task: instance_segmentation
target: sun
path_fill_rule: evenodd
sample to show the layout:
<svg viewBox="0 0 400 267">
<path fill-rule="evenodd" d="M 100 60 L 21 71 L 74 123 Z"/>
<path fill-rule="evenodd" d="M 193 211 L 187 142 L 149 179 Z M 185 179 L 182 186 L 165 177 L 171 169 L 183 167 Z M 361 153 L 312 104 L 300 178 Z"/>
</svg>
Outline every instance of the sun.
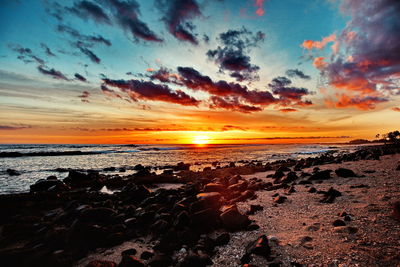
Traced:
<svg viewBox="0 0 400 267">
<path fill-rule="evenodd" d="M 194 136 L 192 142 L 194 144 L 199 145 L 203 145 L 208 144 L 210 140 L 208 139 L 211 139 L 207 136 L 203 135 L 201 136 Z"/>
</svg>

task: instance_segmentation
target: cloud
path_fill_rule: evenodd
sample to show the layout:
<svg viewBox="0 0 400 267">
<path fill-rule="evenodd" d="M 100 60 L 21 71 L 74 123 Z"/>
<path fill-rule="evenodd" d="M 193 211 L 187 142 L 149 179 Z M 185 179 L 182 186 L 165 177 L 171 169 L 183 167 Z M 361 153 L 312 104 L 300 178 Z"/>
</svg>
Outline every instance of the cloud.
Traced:
<svg viewBox="0 0 400 267">
<path fill-rule="evenodd" d="M 104 4 L 109 7 L 113 15 L 113 19 L 125 30 L 131 33 L 132 37 L 136 40 L 142 40 L 154 42 L 162 42 L 162 39 L 157 36 L 144 22 L 139 19 L 140 12 L 139 8 L 139 4 L 134 0 L 118 1 L 120 0 L 103 0 Z"/>
<path fill-rule="evenodd" d="M 307 90 L 309 89 L 290 86 L 292 83 L 292 81 L 286 77 L 281 77 L 281 76 L 273 79 L 268 85 L 272 90 L 273 94 L 278 95 L 280 103 L 285 106 L 289 105 L 293 105 L 304 106 L 310 105 L 313 103 L 307 99 L 306 101 L 302 100 L 303 96 L 309 95 L 313 94 Z"/>
<path fill-rule="evenodd" d="M 345 91 L 345 97 L 340 97 L 336 107 L 354 106 L 366 110 L 375 108 L 375 104 L 387 101 L 391 95 L 399 94 L 400 70 L 400 37 L 398 33 L 400 26 L 400 2 L 389 0 L 380 0 L 372 1 L 367 4 L 363 1 L 359 0 L 342 0 L 341 8 L 344 13 L 351 16 L 351 18 L 344 30 L 339 34 L 335 44 L 336 50 L 324 61 L 313 62 L 314 64 L 320 70 L 328 85 L 337 90 Z"/>
<path fill-rule="evenodd" d="M 182 105 L 187 106 L 198 106 L 200 103 L 200 101 L 188 95 L 184 92 L 180 90 L 173 90 L 166 85 L 162 85 L 156 84 L 150 81 L 130 80 L 112 80 L 107 78 L 103 78 L 104 85 L 119 88 L 123 92 L 127 93 L 133 101 L 143 100 L 158 101 L 173 103 Z"/>
<path fill-rule="evenodd" d="M 44 60 L 37 56 L 33 54 L 32 50 L 29 48 L 25 48 L 18 44 L 9 44 L 8 47 L 13 51 L 19 54 L 18 59 L 23 61 L 25 63 L 30 63 L 35 62 L 42 65 L 45 64 L 45 60 Z"/>
<path fill-rule="evenodd" d="M 251 48 L 256 47 L 265 40 L 265 34 L 260 31 L 254 34 L 244 27 L 239 30 L 229 30 L 219 35 L 219 40 L 222 46 L 218 46 L 215 50 L 209 50 L 206 54 L 210 60 L 212 60 L 219 66 L 221 73 L 225 70 L 230 72 L 231 77 L 235 77 L 238 81 L 258 79 L 257 72 L 260 68 L 258 66 L 251 64 L 251 60 L 248 54 L 251 50 Z"/>
<path fill-rule="evenodd" d="M 266 13 L 265 12 L 263 8 L 263 5 L 265 0 L 253 0 L 255 1 L 255 5 L 257 8 L 256 12 L 255 12 L 258 16 L 262 16 Z"/>
<path fill-rule="evenodd" d="M 66 9 L 84 19 L 86 19 L 90 18 L 99 23 L 111 24 L 111 21 L 109 17 L 100 6 L 92 2 L 87 1 L 83 0 L 85 1 L 81 1 L 75 2 L 73 7 Z"/>
<path fill-rule="evenodd" d="M 78 73 L 75 73 L 74 76 L 77 80 L 84 82 L 87 82 L 87 79 L 83 76 Z"/>
<path fill-rule="evenodd" d="M 197 38 L 193 31 L 196 27 L 189 21 L 201 15 L 200 7 L 196 0 L 157 0 L 156 5 L 163 14 L 163 20 L 166 25 L 169 32 L 177 39 L 181 41 L 186 41 L 195 45 L 199 44 Z"/>
<path fill-rule="evenodd" d="M 334 34 L 328 35 L 330 36 L 325 37 L 320 41 L 305 40 L 302 44 L 301 46 L 306 49 L 308 50 L 315 49 L 313 48 L 318 49 L 320 50 L 324 48 L 328 43 L 333 42 L 336 40 L 336 35 Z"/>
<path fill-rule="evenodd" d="M 43 49 L 44 49 L 47 56 L 51 56 L 55 57 L 56 56 L 51 50 L 48 46 L 43 43 L 40 44 Z"/>
<path fill-rule="evenodd" d="M 118 93 L 113 90 L 109 89 L 106 85 L 102 84 L 104 85 L 101 85 L 100 89 L 102 90 L 103 94 L 104 94 L 109 97 L 116 97 L 122 99 L 122 96 L 118 94 Z"/>
<path fill-rule="evenodd" d="M 328 99 L 325 101 L 328 106 L 339 108 L 345 108 L 352 107 L 356 108 L 360 110 L 370 110 L 375 109 L 376 105 L 380 103 L 386 102 L 389 100 L 388 99 L 380 97 L 367 96 L 363 97 L 355 96 L 350 96 L 345 94 L 337 95 L 338 99 L 337 101 L 330 99 Z"/>
<path fill-rule="evenodd" d="M 89 103 L 89 101 L 90 100 L 86 99 L 90 97 L 90 93 L 87 91 L 83 91 L 81 95 L 77 96 L 82 99 L 80 100 L 83 102 Z"/>
<path fill-rule="evenodd" d="M 286 75 L 292 78 L 296 78 L 296 77 L 307 80 L 310 80 L 311 78 L 310 76 L 305 74 L 301 71 L 297 69 L 290 69 L 286 71 Z"/>
<path fill-rule="evenodd" d="M 279 111 L 284 113 L 297 112 L 298 110 L 297 109 L 289 108 L 283 108 L 285 109 L 280 109 Z"/>
<path fill-rule="evenodd" d="M 221 131 L 232 131 L 236 130 L 243 131 L 247 131 L 247 128 L 239 126 L 233 125 L 224 125 L 221 129 Z"/>
<path fill-rule="evenodd" d="M 102 44 L 107 46 L 111 46 L 112 45 L 111 41 L 107 39 L 100 35 L 95 36 L 93 35 L 88 35 L 82 34 L 78 31 L 77 30 L 65 25 L 61 24 L 57 26 L 57 31 L 68 34 L 75 39 L 85 44 L 86 46 L 91 47 L 96 44 Z"/>
<path fill-rule="evenodd" d="M 250 113 L 255 112 L 262 111 L 262 108 L 257 106 L 248 105 L 240 103 L 239 99 L 236 97 L 227 97 L 211 96 L 210 99 L 210 108 L 213 109 L 224 109 L 234 111 L 238 111 L 244 113 Z"/>
<path fill-rule="evenodd" d="M 393 107 L 392 110 L 398 112 L 400 112 L 400 107 Z"/>
<path fill-rule="evenodd" d="M 0 125 L 0 131 L 3 130 L 19 130 L 32 128 L 32 126 L 28 125 L 11 126 L 8 125 Z"/>
<path fill-rule="evenodd" d="M 84 54 L 93 62 L 97 64 L 99 64 L 101 61 L 101 59 L 93 52 L 87 48 L 83 46 L 84 45 L 80 42 L 78 42 L 77 45 L 78 49 Z"/>
<path fill-rule="evenodd" d="M 46 68 L 46 67 L 42 65 L 39 65 L 37 68 L 39 72 L 45 75 L 51 76 L 52 78 L 56 79 L 69 81 L 69 79 L 60 71 L 53 69 L 55 68 L 47 69 Z"/>
</svg>

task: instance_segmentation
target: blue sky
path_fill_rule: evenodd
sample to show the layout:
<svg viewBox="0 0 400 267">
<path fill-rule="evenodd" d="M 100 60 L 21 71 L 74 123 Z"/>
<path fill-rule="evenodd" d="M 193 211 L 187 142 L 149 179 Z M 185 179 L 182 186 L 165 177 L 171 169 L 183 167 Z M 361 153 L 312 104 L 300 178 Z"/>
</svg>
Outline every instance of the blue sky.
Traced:
<svg viewBox="0 0 400 267">
<path fill-rule="evenodd" d="M 242 135 L 250 132 L 254 135 L 269 133 L 255 126 L 260 121 L 271 126 L 283 121 L 291 125 L 301 122 L 313 126 L 309 130 L 272 132 L 276 135 L 341 135 L 339 129 L 353 128 L 355 117 L 361 130 L 353 136 L 366 136 L 366 112 L 379 112 L 371 116 L 395 118 L 399 114 L 391 110 L 395 105 L 396 93 L 385 94 L 377 89 L 384 82 L 370 79 L 371 75 L 364 75 L 369 79 L 366 86 L 374 86 L 372 91 L 358 88 L 356 93 L 349 85 L 342 92 L 343 85 L 331 70 L 346 58 L 350 64 L 363 53 L 348 52 L 357 45 L 344 40 L 356 11 L 371 12 L 374 6 L 369 10 L 354 2 L 349 12 L 342 10 L 350 1 L 308 0 L 267 0 L 263 1 L 183 0 L 166 1 L 98 0 L 53 1 L 49 0 L 14 1 L 8 0 L 0 8 L 0 96 L 1 110 L 0 124 L 4 126 L 3 137 L 7 138 L 19 131 L 23 139 L 42 134 L 47 129 L 55 139 L 67 129 L 69 133 L 66 142 L 74 136 L 81 135 L 84 128 L 87 134 L 95 135 L 105 129 L 130 129 L 129 134 L 137 134 L 144 129 L 169 129 L 176 127 L 179 132 L 202 130 L 212 128 L 215 133 L 225 125 L 246 125 Z M 237 44 L 223 45 L 222 33 L 229 33 L 236 40 L 250 40 L 241 51 Z M 128 23 L 141 26 L 140 30 L 163 41 L 152 41 L 129 32 Z M 197 79 L 208 77 L 209 85 L 199 84 L 193 87 L 193 74 L 179 72 L 178 67 L 187 67 L 196 72 Z M 81 9 L 84 5 L 101 9 L 110 23 L 95 19 L 91 10 Z M 233 90 L 231 95 L 218 90 L 218 81 L 229 83 L 231 87 L 239 86 L 242 93 Z M 318 45 L 324 38 L 335 35 L 333 39 L 320 47 L 306 48 L 302 42 L 309 40 Z M 156 74 L 163 68 L 168 74 L 168 81 L 157 80 Z M 185 38 L 194 38 L 193 43 L 168 29 L 175 26 L 174 31 L 187 34 Z M 305 76 L 288 76 L 286 70 L 297 70 Z M 347 82 L 359 82 L 358 77 L 340 77 Z M 184 127 L 174 125 L 165 121 L 183 121 Z M 127 14 L 128 22 L 119 22 L 120 14 Z M 315 58 L 323 59 L 324 65 L 316 67 Z M 340 58 L 334 51 L 334 45 L 340 45 Z M 388 130 L 391 124 L 387 122 L 379 126 Z M 92 41 L 92 37 L 102 38 L 107 41 Z M 216 51 L 214 57 L 206 55 L 208 51 Z M 265 12 L 260 16 L 256 14 L 258 8 Z M 278 80 L 273 80 L 278 77 L 284 77 L 290 81 Z M 365 59 L 354 66 L 364 66 Z M 45 53 L 47 48 L 55 55 Z M 87 81 L 78 80 L 76 74 Z M 236 53 L 232 59 L 229 51 Z M 393 78 L 393 72 L 385 78 Z M 51 14 L 58 13 L 58 19 Z M 237 75 L 246 76 L 240 80 Z"/>
</svg>

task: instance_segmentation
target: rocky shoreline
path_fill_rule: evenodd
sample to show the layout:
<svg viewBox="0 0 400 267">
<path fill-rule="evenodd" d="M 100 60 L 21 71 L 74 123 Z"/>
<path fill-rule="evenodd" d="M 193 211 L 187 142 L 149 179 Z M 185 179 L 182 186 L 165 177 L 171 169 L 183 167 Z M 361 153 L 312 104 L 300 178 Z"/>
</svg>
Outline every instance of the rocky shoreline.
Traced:
<svg viewBox="0 0 400 267">
<path fill-rule="evenodd" d="M 254 266 L 260 256 L 268 266 L 303 266 L 301 261 L 286 262 L 276 255 L 280 249 L 276 238 L 269 236 L 251 216 L 255 214 L 268 214 L 261 202 L 257 204 L 247 204 L 263 197 L 262 192 L 272 193 L 272 198 L 269 202 L 276 206 L 288 202 L 288 197 L 302 187 L 308 194 L 319 195 L 318 204 L 329 205 L 345 194 L 332 185 L 324 190 L 318 190 L 316 185 L 331 183 L 334 177 L 351 178 L 366 177 L 369 172 L 357 173 L 350 168 L 338 167 L 333 170 L 322 168 L 328 164 L 340 164 L 365 160 L 378 162 L 383 157 L 400 153 L 400 147 L 385 145 L 365 147 L 353 153 L 335 155 L 328 153 L 318 157 L 296 160 L 288 159 L 265 164 L 255 162 L 237 166 L 233 163 L 226 167 L 206 168 L 202 171 L 192 172 L 189 164 L 181 163 L 159 174 L 151 172 L 150 168 L 139 165 L 135 166 L 137 173 L 123 177 L 118 175 L 104 175 L 94 171 L 85 172 L 70 170 L 68 177 L 61 181 L 55 175 L 31 185 L 31 192 L 0 196 L 1 227 L 0 250 L 0 261 L 3 266 L 73 266 L 77 264 L 91 267 L 110 266 L 193 266 L 222 265 L 223 251 L 238 240 L 229 241 L 237 233 L 252 233 L 254 239 L 242 247 L 240 258 L 235 261 L 237 265 Z M 106 258 L 87 261 L 81 261 L 93 252 L 118 246 L 132 240 L 146 243 L 146 250 L 139 252 L 137 248 L 128 248 L 122 251 L 118 263 Z M 351 220 L 351 215 L 343 214 L 332 223 L 342 231 L 350 233 L 357 232 L 357 228 L 347 225 L 347 220 Z M 400 203 L 393 206 L 392 217 L 400 221 Z M 165 183 L 182 185 L 167 189 L 156 185 Z M 310 243 L 310 236 L 299 242 L 305 245 Z M 114 194 L 101 193 L 104 186 Z M 264 177 L 250 177 L 254 174 L 267 173 Z"/>
</svg>

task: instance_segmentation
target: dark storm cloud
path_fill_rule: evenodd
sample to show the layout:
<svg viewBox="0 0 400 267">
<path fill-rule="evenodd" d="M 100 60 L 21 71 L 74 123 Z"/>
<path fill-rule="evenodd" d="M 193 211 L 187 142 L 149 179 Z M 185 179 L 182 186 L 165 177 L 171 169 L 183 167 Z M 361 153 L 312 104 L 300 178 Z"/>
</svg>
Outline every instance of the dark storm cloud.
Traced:
<svg viewBox="0 0 400 267">
<path fill-rule="evenodd" d="M 257 72 L 260 68 L 258 66 L 251 64 L 251 60 L 248 54 L 251 50 L 251 48 L 258 46 L 265 39 L 265 35 L 260 31 L 254 34 L 244 27 L 239 30 L 230 30 L 219 35 L 219 40 L 222 45 L 213 50 L 209 50 L 207 53 L 208 58 L 218 64 L 221 72 L 222 71 L 226 70 L 232 73 L 230 75 L 238 81 L 258 79 Z"/>
<path fill-rule="evenodd" d="M 83 76 L 78 73 L 75 73 L 74 76 L 77 80 L 84 82 L 87 82 L 87 79 Z"/>
<path fill-rule="evenodd" d="M 48 69 L 47 67 L 40 65 L 37 68 L 39 72 L 45 75 L 50 76 L 55 79 L 64 80 L 68 81 L 69 79 L 60 71 L 53 69 L 55 68 Z"/>
<path fill-rule="evenodd" d="M 286 71 L 286 75 L 292 78 L 296 78 L 296 77 L 307 80 L 310 80 L 311 78 L 310 76 L 305 74 L 301 71 L 297 69 L 290 69 Z"/>
<path fill-rule="evenodd" d="M 84 19 L 86 19 L 90 18 L 94 20 L 99 23 L 102 23 L 111 24 L 111 21 L 109 17 L 102 8 L 98 5 L 92 2 L 87 1 L 83 0 L 85 1 L 79 1 L 74 3 L 73 7 L 66 9 Z"/>
<path fill-rule="evenodd" d="M 195 26 L 189 21 L 201 15 L 200 7 L 196 0 L 157 0 L 156 5 L 163 14 L 163 20 L 166 25 L 169 32 L 176 38 L 181 41 L 186 41 L 196 45 L 198 44 L 197 36 L 193 32 Z"/>
<path fill-rule="evenodd" d="M 303 97 L 312 94 L 308 89 L 291 86 L 292 81 L 286 77 L 279 76 L 273 79 L 268 85 L 272 90 L 273 94 L 278 95 L 280 103 L 285 106 L 289 105 L 293 105 L 304 106 L 312 105 L 312 102 L 308 100 L 303 100 Z"/>
<path fill-rule="evenodd" d="M 142 100 L 159 101 L 173 103 L 182 105 L 187 106 L 198 106 L 201 102 L 188 95 L 184 92 L 180 90 L 173 90 L 165 85 L 156 84 L 150 81 L 130 80 L 112 80 L 107 78 L 103 78 L 104 85 L 113 87 L 118 88 L 123 92 L 127 93 L 133 101 Z"/>
<path fill-rule="evenodd" d="M 238 97 L 227 97 L 211 96 L 210 99 L 210 108 L 213 109 L 223 109 L 245 113 L 250 113 L 255 112 L 262 111 L 261 107 L 243 104 L 239 101 Z"/>
<path fill-rule="evenodd" d="M 56 56 L 46 44 L 42 43 L 40 44 L 42 48 L 42 50 L 43 48 L 47 56 L 54 56 L 52 57 Z"/>
</svg>

